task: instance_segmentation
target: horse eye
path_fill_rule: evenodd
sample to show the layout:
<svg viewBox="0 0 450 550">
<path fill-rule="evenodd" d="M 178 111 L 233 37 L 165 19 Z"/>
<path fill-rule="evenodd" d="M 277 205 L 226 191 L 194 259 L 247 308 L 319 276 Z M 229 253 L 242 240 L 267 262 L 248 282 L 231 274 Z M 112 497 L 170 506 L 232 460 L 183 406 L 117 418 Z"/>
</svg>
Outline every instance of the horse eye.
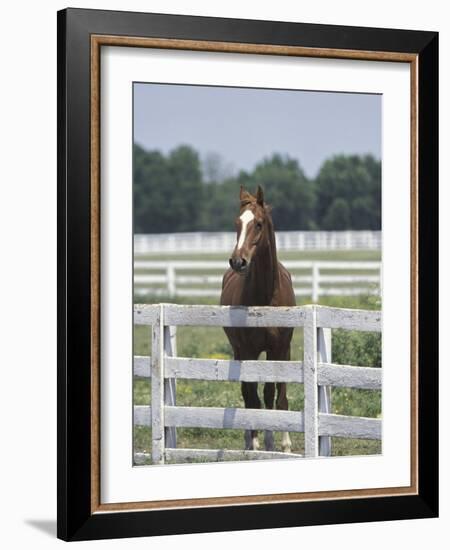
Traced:
<svg viewBox="0 0 450 550">
<path fill-rule="evenodd" d="M 256 226 L 258 230 L 262 229 L 262 224 L 261 222 L 257 222 L 256 225 Z"/>
</svg>

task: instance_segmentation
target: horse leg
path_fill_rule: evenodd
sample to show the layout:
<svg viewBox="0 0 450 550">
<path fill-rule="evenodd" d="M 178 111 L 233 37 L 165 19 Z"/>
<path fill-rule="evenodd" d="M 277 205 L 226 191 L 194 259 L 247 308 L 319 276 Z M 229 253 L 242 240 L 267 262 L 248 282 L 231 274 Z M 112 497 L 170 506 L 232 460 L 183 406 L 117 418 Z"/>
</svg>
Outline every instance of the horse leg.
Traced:
<svg viewBox="0 0 450 550">
<path fill-rule="evenodd" d="M 259 399 L 257 391 L 257 382 L 241 382 L 241 388 L 242 394 L 246 408 L 260 409 L 261 407 L 260 399 Z M 259 446 L 258 438 L 258 434 L 256 430 L 246 430 L 244 437 L 245 446 L 245 450 L 258 450 Z"/>
<path fill-rule="evenodd" d="M 282 382 L 276 384 L 277 391 L 276 408 L 278 410 L 288 410 L 288 406 L 287 391 L 286 383 Z M 269 353 L 267 358 L 271 360 L 281 360 L 290 361 L 290 345 L 285 350 L 281 351 L 279 350 Z M 282 437 L 282 452 L 291 452 L 292 443 L 288 432 L 283 432 Z"/>
<path fill-rule="evenodd" d="M 275 384 L 272 382 L 267 382 L 264 386 L 264 402 L 266 409 L 273 409 L 274 405 L 275 389 Z M 266 451 L 272 451 L 275 449 L 274 445 L 274 441 L 273 434 L 272 430 L 265 430 L 265 434 L 264 438 L 265 448 Z"/>
<path fill-rule="evenodd" d="M 277 383 L 277 395 L 276 408 L 279 410 L 288 410 L 288 403 L 287 394 L 286 383 Z M 283 432 L 282 437 L 282 451 L 290 453 L 291 451 L 292 444 L 290 439 L 289 432 Z"/>
</svg>

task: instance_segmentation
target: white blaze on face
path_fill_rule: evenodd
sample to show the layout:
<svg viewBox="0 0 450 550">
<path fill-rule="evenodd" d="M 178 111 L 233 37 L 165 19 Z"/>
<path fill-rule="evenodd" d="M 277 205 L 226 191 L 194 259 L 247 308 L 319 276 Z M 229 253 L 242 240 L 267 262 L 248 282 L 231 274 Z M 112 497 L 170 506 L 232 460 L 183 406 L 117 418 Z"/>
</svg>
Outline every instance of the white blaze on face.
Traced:
<svg viewBox="0 0 450 550">
<path fill-rule="evenodd" d="M 254 214 L 250 211 L 252 210 L 247 210 L 243 212 L 244 213 L 240 216 L 241 224 L 242 224 L 241 231 L 237 245 L 237 249 L 239 250 L 243 245 L 245 241 L 248 223 L 254 219 Z"/>
</svg>

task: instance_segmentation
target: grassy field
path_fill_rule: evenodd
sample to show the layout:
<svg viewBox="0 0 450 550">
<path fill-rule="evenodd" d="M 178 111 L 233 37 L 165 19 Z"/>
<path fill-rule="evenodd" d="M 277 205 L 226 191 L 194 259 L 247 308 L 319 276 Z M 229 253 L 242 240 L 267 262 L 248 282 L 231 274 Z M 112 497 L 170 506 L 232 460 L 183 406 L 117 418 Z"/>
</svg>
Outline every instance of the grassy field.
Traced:
<svg viewBox="0 0 450 550">
<path fill-rule="evenodd" d="M 229 382 L 177 381 L 177 406 L 244 407 L 239 383 Z M 381 366 L 381 335 L 334 330 L 333 335 L 333 361 L 347 364 L 371 366 L 375 368 Z M 232 350 L 222 329 L 215 327 L 179 327 L 177 333 L 177 356 L 212 358 L 232 358 Z M 381 391 L 334 388 L 332 392 L 332 413 L 371 417 L 381 417 Z M 177 446 L 185 448 L 216 448 L 243 449 L 243 430 L 213 430 L 194 428 L 177 429 Z M 381 450 L 381 442 L 377 441 L 333 438 L 332 449 L 333 456 L 348 455 L 379 454 Z M 351 252 L 328 253 L 309 252 L 300 254 L 280 254 L 282 259 L 351 260 L 364 260 L 375 261 L 380 259 L 379 253 L 371 251 L 349 251 Z M 323 297 L 320 304 L 346 308 L 380 309 L 379 299 L 372 296 L 356 296 L 352 297 Z M 139 355 L 151 355 L 149 327 L 136 326 L 134 333 L 134 354 Z M 151 452 L 151 430 L 146 427 L 136 427 L 134 434 L 135 452 Z M 143 379 L 135 379 L 134 398 L 136 405 L 146 405 L 150 403 L 151 382 Z M 303 410 L 303 386 L 299 384 L 288 384 L 289 410 Z M 301 360 L 303 355 L 303 329 L 295 329 L 291 349 L 292 360 Z M 304 435 L 292 433 L 293 452 L 301 454 L 304 450 Z M 176 303 L 217 303 L 213 298 L 179 298 Z M 162 302 L 175 301 L 166 297 L 139 296 L 135 302 Z M 281 447 L 281 434 L 275 433 L 275 443 L 278 451 Z M 179 256 L 175 259 L 206 259 L 206 257 Z M 223 255 L 208 255 L 208 259 L 223 259 Z M 298 299 L 299 305 L 310 302 L 308 298 Z M 263 449 L 263 434 L 260 433 L 260 444 Z M 262 384 L 258 390 L 262 402 Z"/>
<path fill-rule="evenodd" d="M 306 250 L 304 251 L 278 251 L 278 257 L 280 261 L 287 260 L 297 260 L 308 261 L 312 260 L 335 261 L 380 261 L 380 251 L 376 250 L 348 250 L 328 251 Z M 227 253 L 220 253 L 192 254 L 151 254 L 139 256 L 139 260 L 180 260 L 203 261 L 211 260 L 218 261 L 228 261 Z"/>
</svg>

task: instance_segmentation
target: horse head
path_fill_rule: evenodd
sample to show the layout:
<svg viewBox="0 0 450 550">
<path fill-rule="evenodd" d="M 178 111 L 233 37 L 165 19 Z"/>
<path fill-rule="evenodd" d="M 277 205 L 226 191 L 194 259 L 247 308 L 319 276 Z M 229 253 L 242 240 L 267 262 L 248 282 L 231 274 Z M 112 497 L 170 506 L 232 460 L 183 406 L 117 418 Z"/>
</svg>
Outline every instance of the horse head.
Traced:
<svg viewBox="0 0 450 550">
<path fill-rule="evenodd" d="M 229 261 L 231 268 L 236 272 L 242 275 L 246 275 L 250 269 L 251 263 L 260 250 L 270 245 L 271 237 L 273 234 L 273 229 L 269 206 L 264 203 L 264 192 L 259 185 L 254 196 L 241 186 L 240 193 L 240 212 L 235 221 L 237 233 L 237 242 Z"/>
</svg>

